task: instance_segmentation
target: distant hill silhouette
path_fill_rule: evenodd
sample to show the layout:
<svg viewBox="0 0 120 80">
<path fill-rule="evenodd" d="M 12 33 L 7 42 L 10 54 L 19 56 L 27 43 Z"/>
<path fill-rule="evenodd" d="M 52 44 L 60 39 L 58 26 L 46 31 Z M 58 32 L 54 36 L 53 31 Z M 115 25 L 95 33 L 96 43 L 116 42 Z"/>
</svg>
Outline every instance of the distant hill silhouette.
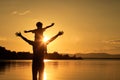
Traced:
<svg viewBox="0 0 120 80">
<path fill-rule="evenodd" d="M 1 47 L 0 45 L 0 60 L 5 59 L 10 60 L 10 59 L 14 60 L 19 59 L 20 60 L 21 59 L 28 60 L 32 59 L 33 55 L 32 53 L 28 52 L 17 52 L 8 50 L 4 47 Z M 65 59 L 63 60 L 68 59 L 83 59 L 80 57 L 76 57 L 76 55 L 70 56 L 67 54 L 63 54 L 65 55 L 60 54 L 57 52 L 52 52 L 54 53 L 46 54 L 45 55 L 45 59 Z"/>
<path fill-rule="evenodd" d="M 79 59 L 120 59 L 120 54 L 114 54 L 114 55 L 106 53 L 88 53 L 86 54 L 82 53 L 84 54 L 78 53 L 73 55 L 71 54 L 60 54 L 57 52 L 52 52 L 54 53 L 45 54 L 45 59 L 60 59 L 58 60 L 62 59 L 60 60 L 66 60 L 70 59 L 74 60 Z M 19 59 L 19 60 L 22 59 L 27 60 L 31 60 L 33 56 L 33 54 L 29 52 L 19 52 L 7 50 L 5 47 L 0 46 L 0 60 L 5 59 L 11 60 L 10 59 L 14 60 Z"/>
<path fill-rule="evenodd" d="M 82 54 L 79 53 L 75 55 L 78 57 L 80 56 L 84 59 L 120 59 L 120 54 L 114 54 L 102 53 L 94 53 Z"/>
<path fill-rule="evenodd" d="M 31 54 L 28 52 L 17 52 L 8 50 L 4 47 L 1 47 L 0 45 L 0 59 L 32 59 L 32 54 Z"/>
</svg>

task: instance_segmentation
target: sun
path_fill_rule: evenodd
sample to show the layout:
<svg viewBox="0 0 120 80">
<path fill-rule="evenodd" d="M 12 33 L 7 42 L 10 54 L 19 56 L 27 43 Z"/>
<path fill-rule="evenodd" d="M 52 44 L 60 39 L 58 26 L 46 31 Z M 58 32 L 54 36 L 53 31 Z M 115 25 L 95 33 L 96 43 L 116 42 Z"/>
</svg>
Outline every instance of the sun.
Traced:
<svg viewBox="0 0 120 80">
<path fill-rule="evenodd" d="M 44 36 L 43 41 L 44 42 L 48 41 L 49 38 L 46 36 Z"/>
</svg>

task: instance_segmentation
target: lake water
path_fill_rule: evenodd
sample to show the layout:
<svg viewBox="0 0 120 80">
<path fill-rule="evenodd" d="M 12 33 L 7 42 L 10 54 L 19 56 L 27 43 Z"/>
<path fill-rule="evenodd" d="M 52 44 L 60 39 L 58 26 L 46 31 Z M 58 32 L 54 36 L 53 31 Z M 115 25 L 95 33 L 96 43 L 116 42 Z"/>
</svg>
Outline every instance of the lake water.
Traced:
<svg viewBox="0 0 120 80">
<path fill-rule="evenodd" d="M 42 80 L 120 80 L 120 60 L 45 60 L 45 67 L 43 75 L 44 73 L 44 79 Z M 0 80 L 32 80 L 32 69 L 31 71 L 32 61 L 30 60 L 15 60 L 11 61 L 0 61 Z"/>
</svg>

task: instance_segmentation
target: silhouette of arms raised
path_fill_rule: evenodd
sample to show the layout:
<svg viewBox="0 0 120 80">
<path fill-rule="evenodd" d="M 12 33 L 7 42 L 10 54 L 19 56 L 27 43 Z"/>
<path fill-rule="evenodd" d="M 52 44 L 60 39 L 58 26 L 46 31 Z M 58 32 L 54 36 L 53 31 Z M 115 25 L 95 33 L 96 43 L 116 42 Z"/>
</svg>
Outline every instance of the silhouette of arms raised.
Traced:
<svg viewBox="0 0 120 80">
<path fill-rule="evenodd" d="M 46 29 L 51 27 L 55 24 L 53 23 L 50 25 L 45 27 L 44 29 Z"/>
<path fill-rule="evenodd" d="M 59 36 L 63 35 L 64 32 L 63 31 L 59 31 L 58 34 L 57 34 L 51 38 L 46 42 L 47 45 L 54 40 Z"/>
<path fill-rule="evenodd" d="M 33 45 L 34 42 L 30 40 L 29 40 L 22 35 L 21 32 L 16 32 L 16 34 L 15 32 L 16 36 L 20 37 L 29 44 L 32 45 Z"/>
<path fill-rule="evenodd" d="M 36 30 L 27 30 L 29 31 L 25 30 L 24 32 L 26 33 L 30 32 L 34 32 Z"/>
</svg>

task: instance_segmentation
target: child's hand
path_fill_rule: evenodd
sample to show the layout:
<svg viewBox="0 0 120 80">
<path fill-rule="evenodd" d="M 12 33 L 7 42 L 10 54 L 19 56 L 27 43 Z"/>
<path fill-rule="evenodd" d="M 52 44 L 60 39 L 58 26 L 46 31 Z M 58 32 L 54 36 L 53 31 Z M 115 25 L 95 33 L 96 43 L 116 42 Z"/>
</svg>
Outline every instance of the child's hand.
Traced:
<svg viewBox="0 0 120 80">
<path fill-rule="evenodd" d="M 52 23 L 51 26 L 52 26 L 56 23 Z"/>
<path fill-rule="evenodd" d="M 25 33 L 27 33 L 26 29 L 24 32 Z"/>
</svg>

